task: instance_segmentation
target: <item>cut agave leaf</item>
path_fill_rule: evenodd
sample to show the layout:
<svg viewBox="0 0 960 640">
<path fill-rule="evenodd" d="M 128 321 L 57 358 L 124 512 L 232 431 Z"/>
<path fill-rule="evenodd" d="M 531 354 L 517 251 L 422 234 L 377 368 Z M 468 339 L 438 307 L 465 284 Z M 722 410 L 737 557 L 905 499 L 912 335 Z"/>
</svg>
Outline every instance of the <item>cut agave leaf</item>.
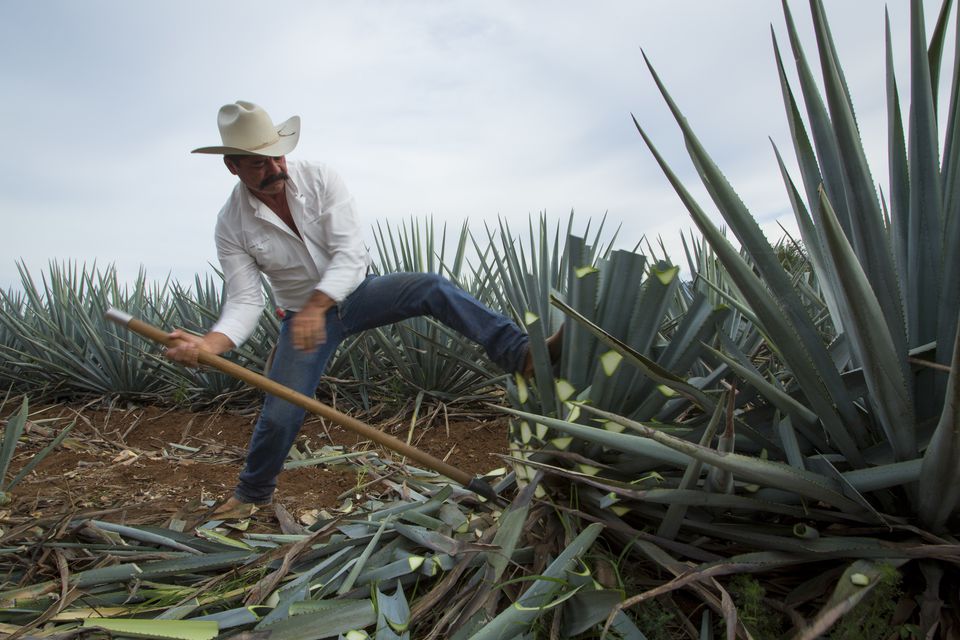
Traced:
<svg viewBox="0 0 960 640">
<path fill-rule="evenodd" d="M 410 610 L 403 590 L 398 581 L 393 596 L 386 596 L 379 588 L 375 589 L 377 616 L 377 627 L 376 636 L 377 640 L 410 640 Z"/>
<path fill-rule="evenodd" d="M 119 636 L 168 640 L 211 640 L 219 634 L 219 628 L 216 621 L 179 620 L 108 619 L 88 619 L 83 622 L 83 628 L 99 628 Z"/>
<path fill-rule="evenodd" d="M 291 605 L 291 616 L 265 626 L 260 626 L 259 630 L 269 632 L 270 640 L 310 640 L 335 637 L 343 633 L 367 627 L 377 622 L 373 603 L 368 599 L 361 600 L 335 599 L 329 600 L 301 602 Z"/>
<path fill-rule="evenodd" d="M 471 636 L 471 640 L 492 640 L 515 636 L 517 630 L 527 628 L 531 622 L 542 614 L 554 596 L 563 586 L 563 575 L 575 560 L 589 549 L 603 528 L 600 523 L 593 523 L 584 529 L 556 559 L 547 567 L 542 576 L 534 580 L 533 584 L 525 591 L 518 602 L 503 611 L 476 633 Z"/>
</svg>

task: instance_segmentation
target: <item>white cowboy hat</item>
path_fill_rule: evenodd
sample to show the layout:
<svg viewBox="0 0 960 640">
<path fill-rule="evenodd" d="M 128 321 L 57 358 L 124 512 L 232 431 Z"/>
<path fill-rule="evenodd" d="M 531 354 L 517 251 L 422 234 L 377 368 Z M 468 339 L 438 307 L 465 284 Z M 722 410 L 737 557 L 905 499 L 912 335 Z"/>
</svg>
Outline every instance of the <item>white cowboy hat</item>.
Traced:
<svg viewBox="0 0 960 640">
<path fill-rule="evenodd" d="M 275 127 L 266 111 L 254 103 L 242 101 L 222 106 L 218 113 L 218 124 L 223 146 L 211 146 L 194 149 L 191 153 L 256 155 L 277 157 L 285 155 L 294 149 L 298 142 L 300 130 L 300 116 L 294 116 Z"/>
</svg>

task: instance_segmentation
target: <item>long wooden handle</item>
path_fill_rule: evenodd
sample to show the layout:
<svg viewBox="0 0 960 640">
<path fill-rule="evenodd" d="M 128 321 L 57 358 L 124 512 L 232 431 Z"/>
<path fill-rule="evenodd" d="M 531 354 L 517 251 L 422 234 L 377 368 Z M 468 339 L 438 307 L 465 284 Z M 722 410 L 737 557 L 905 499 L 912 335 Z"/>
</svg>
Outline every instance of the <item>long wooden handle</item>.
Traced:
<svg viewBox="0 0 960 640">
<path fill-rule="evenodd" d="M 478 483 L 486 484 L 481 480 L 418 449 L 392 436 L 338 411 L 316 400 L 216 355 L 200 351 L 198 355 L 198 362 L 209 366 L 243 381 L 268 393 L 301 407 L 310 412 L 328 419 L 364 437 L 413 460 L 484 496 L 490 489 L 489 485 L 481 488 Z M 175 346 L 180 340 L 170 338 L 167 332 L 116 309 L 110 308 L 105 314 L 108 319 L 149 339 L 169 347 Z"/>
</svg>

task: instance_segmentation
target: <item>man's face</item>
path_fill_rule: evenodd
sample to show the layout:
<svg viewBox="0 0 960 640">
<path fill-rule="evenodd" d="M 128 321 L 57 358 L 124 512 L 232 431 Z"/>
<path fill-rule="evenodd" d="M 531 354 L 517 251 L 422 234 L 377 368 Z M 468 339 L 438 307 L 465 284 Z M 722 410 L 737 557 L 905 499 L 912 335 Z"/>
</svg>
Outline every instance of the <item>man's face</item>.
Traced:
<svg viewBox="0 0 960 640">
<path fill-rule="evenodd" d="M 224 162 L 231 173 L 237 176 L 240 181 L 254 193 L 266 195 L 275 195 L 284 192 L 284 181 L 288 178 L 286 161 L 285 156 L 272 157 L 266 156 L 233 156 L 224 158 Z"/>
</svg>

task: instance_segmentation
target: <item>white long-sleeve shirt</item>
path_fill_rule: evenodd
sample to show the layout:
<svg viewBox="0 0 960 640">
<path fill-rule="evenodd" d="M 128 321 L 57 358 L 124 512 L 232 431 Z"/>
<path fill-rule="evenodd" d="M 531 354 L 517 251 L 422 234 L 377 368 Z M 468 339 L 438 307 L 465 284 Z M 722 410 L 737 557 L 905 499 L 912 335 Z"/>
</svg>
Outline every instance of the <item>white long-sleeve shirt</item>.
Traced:
<svg viewBox="0 0 960 640">
<path fill-rule="evenodd" d="M 218 215 L 215 238 L 218 255 L 225 281 L 226 297 L 220 317 L 211 330 L 225 334 L 237 347 L 246 341 L 256 328 L 264 303 L 260 279 L 261 272 L 269 280 L 278 304 L 286 310 L 299 311 L 317 289 L 340 303 L 363 281 L 371 262 L 363 242 L 354 200 L 339 175 L 322 164 L 287 160 L 288 179 L 285 191 L 291 214 L 302 240 L 271 210 L 241 183 L 237 184 Z"/>
</svg>

